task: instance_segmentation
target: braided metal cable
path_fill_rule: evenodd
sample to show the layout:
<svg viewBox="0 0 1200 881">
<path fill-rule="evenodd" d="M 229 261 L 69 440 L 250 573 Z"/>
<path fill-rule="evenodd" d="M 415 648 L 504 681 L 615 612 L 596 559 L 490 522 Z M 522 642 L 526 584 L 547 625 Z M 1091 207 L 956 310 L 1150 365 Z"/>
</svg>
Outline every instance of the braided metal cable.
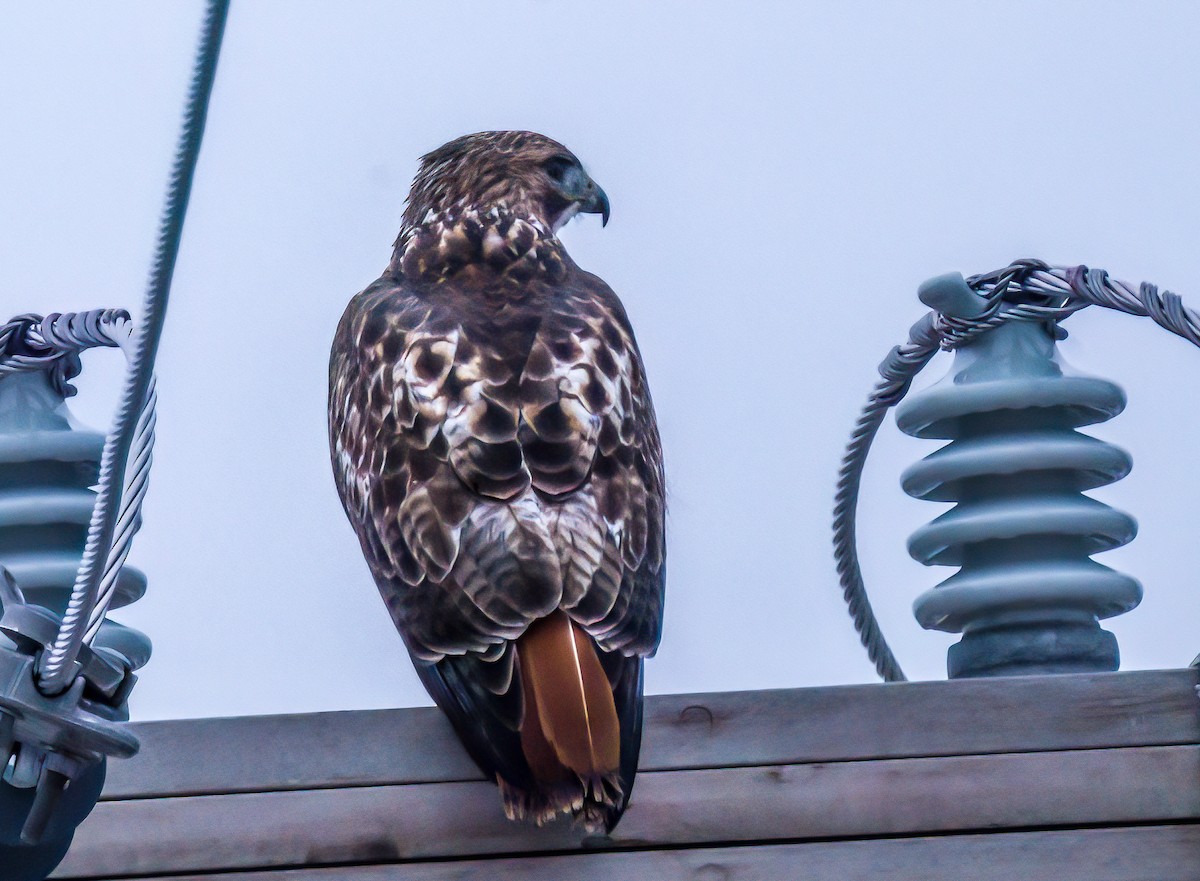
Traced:
<svg viewBox="0 0 1200 881">
<path fill-rule="evenodd" d="M 834 554 L 845 601 L 857 632 L 878 674 L 887 682 L 906 680 L 902 670 L 883 636 L 869 601 L 858 560 L 856 536 L 857 503 L 863 469 L 870 447 L 887 411 L 904 397 L 913 379 L 938 351 L 939 339 L 932 312 L 913 327 L 908 344 L 893 349 L 878 369 L 883 379 L 874 388 L 854 428 L 839 472 L 834 511 Z"/>
<path fill-rule="evenodd" d="M 84 636 L 84 642 L 90 644 L 104 622 L 106 613 L 115 593 L 121 570 L 130 552 L 133 537 L 141 522 L 141 508 L 148 488 L 155 436 L 157 393 L 155 380 L 152 375 L 147 398 L 143 407 L 134 433 L 130 457 L 127 465 L 119 512 L 115 524 L 113 542 L 106 559 L 97 594 Z"/>
<path fill-rule="evenodd" d="M 76 389 L 68 382 L 80 372 L 79 354 L 85 349 L 101 346 L 120 346 L 128 336 L 131 316 L 123 309 L 98 309 L 80 313 L 52 314 L 45 317 L 31 313 L 16 316 L 0 327 L 0 378 L 14 373 L 43 370 L 47 372 L 56 390 L 65 397 L 75 394 Z"/>
<path fill-rule="evenodd" d="M 127 464 L 141 414 L 150 398 L 152 369 L 159 342 L 185 217 L 206 120 L 230 0 L 209 0 L 201 30 L 201 37 L 187 99 L 182 130 L 171 174 L 156 250 L 126 382 L 102 454 L 98 491 L 80 568 L 55 642 L 42 656 L 38 685 L 44 694 L 62 693 L 74 678 L 75 661 L 86 638 L 108 607 L 101 599 L 101 585 L 121 518 L 115 502 L 124 487 Z"/>
<path fill-rule="evenodd" d="M 1041 261 L 1025 259 L 995 271 L 967 278 L 968 285 L 988 300 L 983 314 L 970 320 L 929 312 L 912 328 L 907 344 L 894 348 L 879 367 L 881 380 L 875 385 L 857 421 L 841 463 L 836 490 L 833 524 L 834 555 L 843 596 L 859 637 L 880 677 L 887 682 L 902 681 L 906 678 L 882 632 L 869 601 L 858 558 L 856 534 L 856 514 L 863 470 L 871 445 L 887 411 L 904 399 L 915 377 L 939 349 L 952 350 L 1006 322 L 1015 320 L 1047 322 L 1062 336 L 1057 323 L 1091 304 L 1153 319 L 1156 323 L 1200 348 L 1200 313 L 1183 305 L 1179 295 L 1144 282 L 1135 289 L 1131 284 L 1111 278 L 1105 270 L 1085 267 L 1053 267 Z"/>
</svg>

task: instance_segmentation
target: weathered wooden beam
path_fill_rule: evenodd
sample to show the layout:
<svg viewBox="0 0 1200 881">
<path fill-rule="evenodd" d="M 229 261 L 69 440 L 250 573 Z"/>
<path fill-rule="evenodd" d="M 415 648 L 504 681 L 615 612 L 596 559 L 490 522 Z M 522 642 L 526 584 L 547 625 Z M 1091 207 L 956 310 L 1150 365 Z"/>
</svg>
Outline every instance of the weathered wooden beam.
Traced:
<svg viewBox="0 0 1200 881">
<path fill-rule="evenodd" d="M 878 877 L 881 866 L 908 866 L 898 879 L 980 878 L 1200 880 L 1200 710 L 1196 669 L 1185 670 L 914 683 L 649 698 L 642 768 L 629 811 L 611 839 L 585 841 L 565 823 L 541 829 L 504 820 L 495 788 L 469 762 L 438 710 L 421 709 L 138 724 L 144 750 L 134 760 L 113 764 L 109 787 L 54 877 L 100 879 L 217 873 L 224 878 L 377 881 L 387 878 L 580 877 L 594 865 L 616 877 L 745 878 L 812 875 L 842 879 Z"/>
<path fill-rule="evenodd" d="M 617 847 L 695 846 L 716 842 L 849 838 L 992 829 L 1172 822 L 1200 819 L 1200 745 L 1186 745 L 649 772 L 640 776 L 631 807 L 610 842 Z M 349 862 L 423 859 L 571 850 L 580 847 L 580 834 L 564 825 L 543 830 L 509 823 L 500 812 L 495 787 L 481 781 L 472 781 L 102 802 L 85 823 L 58 875 L 68 877 L 282 867 Z"/>
<path fill-rule="evenodd" d="M 926 682 L 649 697 L 641 768 L 656 770 L 1111 747 L 1200 742 L 1200 718 L 1195 697 L 1196 670 L 1180 670 Z M 104 799 L 230 792 L 475 780 L 481 775 L 459 746 L 441 712 L 434 708 L 139 723 L 133 727 L 143 744 L 140 754 L 132 760 L 111 763 Z"/>
<path fill-rule="evenodd" d="M 1176 825 L 1124 828 L 1026 832 L 735 847 L 719 847 L 655 851 L 585 852 L 567 855 L 428 863 L 400 863 L 224 874 L 220 881 L 453 881 L 518 878 L 528 881 L 562 881 L 574 878 L 621 879 L 653 879 L 657 881 L 761 881 L 765 879 L 828 879 L 832 881 L 963 881 L 1011 881 L 1015 878 L 1061 881 L 1195 881 L 1200 875 L 1200 825 Z M 170 881 L 214 881 L 214 875 L 172 876 Z M 143 881 L 169 881 L 163 878 L 147 878 Z"/>
</svg>

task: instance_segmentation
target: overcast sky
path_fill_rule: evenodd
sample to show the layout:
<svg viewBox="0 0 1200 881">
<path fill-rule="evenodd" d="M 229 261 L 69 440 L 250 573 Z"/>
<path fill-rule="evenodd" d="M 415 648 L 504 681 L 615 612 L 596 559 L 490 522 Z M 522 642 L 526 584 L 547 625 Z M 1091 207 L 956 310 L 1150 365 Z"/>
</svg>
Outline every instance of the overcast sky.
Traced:
<svg viewBox="0 0 1200 881">
<path fill-rule="evenodd" d="M 626 303 L 645 355 L 665 443 L 670 494 L 668 601 L 663 646 L 647 671 L 650 692 L 709 691 L 875 681 L 840 600 L 828 539 L 832 491 L 841 450 L 882 358 L 922 313 L 915 286 L 936 273 L 986 271 L 1023 256 L 1106 267 L 1118 278 L 1155 281 L 1200 306 L 1200 55 L 1200 9 L 1194 3 L 1014 2 L 409 2 L 234 0 L 159 361 L 159 442 L 143 528 L 130 560 L 149 574 L 149 594 L 117 617 L 151 634 L 156 650 L 131 700 L 135 719 L 427 704 L 337 502 L 325 448 L 327 346 L 345 303 L 386 265 L 418 155 L 461 133 L 492 128 L 534 128 L 570 146 L 612 198 L 612 223 L 580 218 L 561 234 L 577 263 L 605 277 Z M 0 3 L 0 316 L 140 303 L 201 13 L 201 2 Z M 1063 355 L 1078 368 L 1120 381 L 1131 398 L 1126 414 L 1092 432 L 1133 452 L 1133 475 L 1093 495 L 1138 517 L 1141 537 L 1100 561 L 1143 579 L 1147 597 L 1139 609 L 1113 622 L 1127 668 L 1185 667 L 1200 650 L 1197 436 L 1200 352 L 1143 320 L 1092 310 L 1071 319 Z M 945 507 L 904 497 L 899 472 L 938 445 L 901 436 L 889 419 L 867 469 L 860 534 L 866 578 L 886 631 L 912 678 L 941 678 L 950 635 L 922 632 L 911 616 L 911 600 L 952 572 L 918 566 L 905 553 L 907 535 Z M 122 365 L 115 352 L 90 354 L 73 410 L 89 425 L 107 427 Z M 950 356 L 938 356 L 923 384 L 946 372 Z"/>
</svg>

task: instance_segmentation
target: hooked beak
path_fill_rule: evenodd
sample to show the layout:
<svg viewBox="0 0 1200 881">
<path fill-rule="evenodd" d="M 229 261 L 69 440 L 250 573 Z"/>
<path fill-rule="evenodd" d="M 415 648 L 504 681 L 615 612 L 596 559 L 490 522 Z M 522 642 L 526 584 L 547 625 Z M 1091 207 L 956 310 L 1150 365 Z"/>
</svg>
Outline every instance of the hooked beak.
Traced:
<svg viewBox="0 0 1200 881">
<path fill-rule="evenodd" d="M 601 214 L 602 226 L 606 226 L 610 216 L 610 204 L 607 196 L 602 188 L 597 184 L 589 179 L 584 197 L 580 202 L 580 213 Z"/>
</svg>

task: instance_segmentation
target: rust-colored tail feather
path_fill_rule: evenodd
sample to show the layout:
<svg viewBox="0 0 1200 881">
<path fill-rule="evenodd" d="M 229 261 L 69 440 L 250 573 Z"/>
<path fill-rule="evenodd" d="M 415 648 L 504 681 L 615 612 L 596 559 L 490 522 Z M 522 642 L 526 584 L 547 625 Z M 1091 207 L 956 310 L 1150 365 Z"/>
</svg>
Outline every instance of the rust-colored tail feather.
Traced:
<svg viewBox="0 0 1200 881">
<path fill-rule="evenodd" d="M 546 793 L 559 811 L 574 808 L 589 800 L 608 802 L 612 799 L 606 791 L 614 786 L 620 765 L 620 728 L 613 693 L 591 638 L 559 610 L 533 623 L 516 643 L 526 706 L 521 727 L 522 748 L 535 779 L 545 787 Z M 575 791 L 566 805 L 551 793 L 564 786 Z"/>
</svg>

